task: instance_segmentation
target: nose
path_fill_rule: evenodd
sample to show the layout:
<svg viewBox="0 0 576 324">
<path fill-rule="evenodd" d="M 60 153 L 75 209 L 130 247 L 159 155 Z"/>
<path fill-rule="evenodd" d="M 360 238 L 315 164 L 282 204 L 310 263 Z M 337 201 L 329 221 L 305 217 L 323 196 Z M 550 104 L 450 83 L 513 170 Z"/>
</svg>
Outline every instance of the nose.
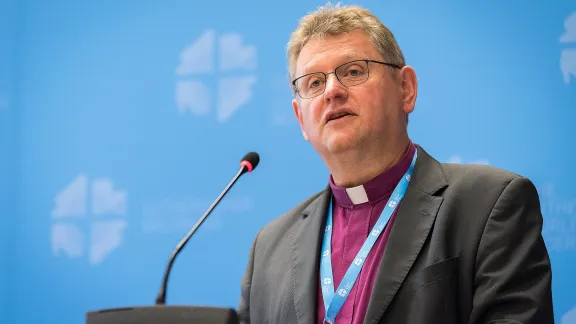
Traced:
<svg viewBox="0 0 576 324">
<path fill-rule="evenodd" d="M 335 74 L 332 73 L 327 76 L 324 94 L 324 99 L 328 101 L 328 102 L 333 101 L 339 99 L 345 99 L 348 93 L 347 88 L 342 85 L 338 80 Z"/>
</svg>

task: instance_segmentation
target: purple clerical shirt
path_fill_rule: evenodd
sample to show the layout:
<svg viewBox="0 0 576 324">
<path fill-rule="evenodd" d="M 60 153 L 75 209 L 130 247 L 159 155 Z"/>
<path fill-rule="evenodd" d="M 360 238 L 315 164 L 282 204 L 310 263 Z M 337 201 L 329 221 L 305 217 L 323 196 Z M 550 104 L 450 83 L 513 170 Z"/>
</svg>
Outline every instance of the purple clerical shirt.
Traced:
<svg viewBox="0 0 576 324">
<path fill-rule="evenodd" d="M 353 188 L 344 188 L 336 185 L 330 176 L 330 184 L 333 195 L 333 215 L 332 252 L 332 265 L 335 290 L 342 280 L 351 263 L 356 256 L 371 230 L 379 218 L 391 194 L 402 177 L 410 166 L 416 147 L 412 143 L 401 161 L 363 185 Z M 349 295 L 336 318 L 336 324 L 362 324 L 364 319 L 381 259 L 396 213 L 394 212 L 385 230 L 378 238 L 369 254 L 355 283 Z M 323 323 L 325 310 L 320 282 L 318 288 L 318 323 Z"/>
</svg>

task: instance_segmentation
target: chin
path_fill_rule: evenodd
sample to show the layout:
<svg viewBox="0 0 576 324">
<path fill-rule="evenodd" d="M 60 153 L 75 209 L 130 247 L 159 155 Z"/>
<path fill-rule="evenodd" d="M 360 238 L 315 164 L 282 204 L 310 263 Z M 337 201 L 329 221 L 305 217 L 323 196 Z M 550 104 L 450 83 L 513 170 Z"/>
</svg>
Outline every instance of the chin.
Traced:
<svg viewBox="0 0 576 324">
<path fill-rule="evenodd" d="M 326 140 L 325 145 L 328 152 L 333 153 L 339 153 L 344 152 L 357 147 L 359 143 L 358 139 L 354 136 L 350 134 L 339 134 L 336 136 L 332 136 Z"/>
</svg>

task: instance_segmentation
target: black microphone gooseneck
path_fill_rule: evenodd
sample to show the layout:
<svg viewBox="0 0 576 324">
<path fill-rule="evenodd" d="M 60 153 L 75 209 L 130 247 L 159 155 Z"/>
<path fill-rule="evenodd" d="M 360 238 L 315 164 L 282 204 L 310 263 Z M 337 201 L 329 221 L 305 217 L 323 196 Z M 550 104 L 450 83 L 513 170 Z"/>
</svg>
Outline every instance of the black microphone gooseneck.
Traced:
<svg viewBox="0 0 576 324">
<path fill-rule="evenodd" d="M 181 251 L 198 228 L 217 205 L 242 174 L 253 171 L 259 163 L 259 155 L 255 152 L 250 152 L 244 156 L 240 163 L 240 169 L 234 177 L 199 220 L 187 234 L 179 243 L 174 250 L 168 262 L 164 275 L 161 287 L 156 300 L 156 305 L 164 305 L 166 302 L 166 292 L 168 280 L 172 266 L 177 256 Z"/>
</svg>

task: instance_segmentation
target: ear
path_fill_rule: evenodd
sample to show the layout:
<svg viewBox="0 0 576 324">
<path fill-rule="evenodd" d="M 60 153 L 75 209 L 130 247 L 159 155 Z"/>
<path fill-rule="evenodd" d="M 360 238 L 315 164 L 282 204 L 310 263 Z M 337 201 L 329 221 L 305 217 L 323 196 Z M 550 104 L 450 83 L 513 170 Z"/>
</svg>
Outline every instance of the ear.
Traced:
<svg viewBox="0 0 576 324">
<path fill-rule="evenodd" d="M 292 101 L 293 110 L 296 117 L 299 123 L 303 136 L 306 141 L 308 141 L 308 137 L 304 129 L 303 124 L 302 112 L 301 111 L 296 98 L 295 97 Z"/>
<path fill-rule="evenodd" d="M 418 92 L 418 82 L 415 71 L 412 67 L 406 66 L 401 69 L 399 74 L 401 83 L 402 95 L 403 109 L 406 114 L 410 114 L 414 110 Z"/>
</svg>

